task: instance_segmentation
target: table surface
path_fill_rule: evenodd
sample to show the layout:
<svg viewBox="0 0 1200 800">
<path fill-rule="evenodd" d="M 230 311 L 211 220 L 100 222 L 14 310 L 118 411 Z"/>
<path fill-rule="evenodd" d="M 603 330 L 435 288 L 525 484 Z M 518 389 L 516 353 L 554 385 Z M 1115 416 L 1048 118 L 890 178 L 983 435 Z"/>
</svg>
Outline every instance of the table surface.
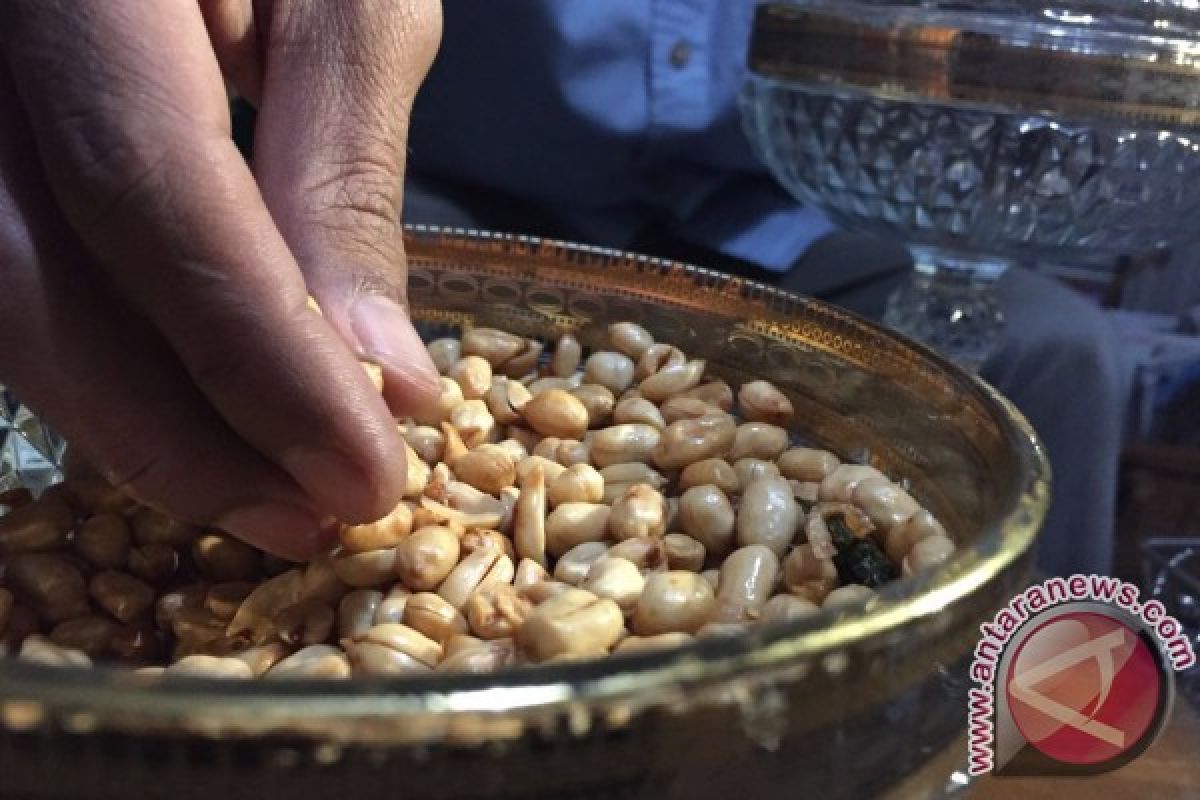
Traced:
<svg viewBox="0 0 1200 800">
<path fill-rule="evenodd" d="M 1168 724 L 1159 738 L 1137 759 L 1116 771 L 1102 775 L 1082 778 L 1057 777 L 1001 778 L 987 776 L 973 780 L 965 793 L 954 795 L 969 800 L 1154 800 L 1181 800 L 1185 798 L 1200 798 L 1200 712 L 1178 695 Z M 927 789 L 915 787 L 941 786 L 949 775 L 965 767 L 967 746 L 965 734 L 960 740 L 934 757 L 910 780 L 885 793 L 883 800 L 909 800 L 926 795 Z"/>
<path fill-rule="evenodd" d="M 1024 800 L 1171 800 L 1200 797 L 1200 713 L 1183 698 L 1177 697 L 1168 726 L 1145 753 L 1127 765 L 1111 773 L 1087 778 L 983 778 L 968 796 L 971 800 L 1010 800 L 1015 797 Z"/>
</svg>

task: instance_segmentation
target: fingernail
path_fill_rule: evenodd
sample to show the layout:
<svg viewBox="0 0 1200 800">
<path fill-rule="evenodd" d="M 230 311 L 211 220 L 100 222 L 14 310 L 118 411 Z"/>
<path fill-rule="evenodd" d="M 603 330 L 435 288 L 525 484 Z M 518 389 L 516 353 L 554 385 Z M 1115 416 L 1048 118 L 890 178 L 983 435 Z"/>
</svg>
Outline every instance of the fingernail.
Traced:
<svg viewBox="0 0 1200 800">
<path fill-rule="evenodd" d="M 279 457 L 279 463 L 309 494 L 324 509 L 344 519 L 351 519 L 361 515 L 364 508 L 372 507 L 377 503 L 368 481 L 362 470 L 346 457 L 332 450 L 297 446 L 284 451 Z"/>
<path fill-rule="evenodd" d="M 368 295 L 357 298 L 350 310 L 351 328 L 361 351 L 358 356 L 382 366 L 391 378 L 400 380 L 419 393 L 436 392 L 439 388 L 439 376 L 424 344 L 415 330 L 408 315 L 400 305 L 386 297 L 378 295 Z"/>
<path fill-rule="evenodd" d="M 318 518 L 311 513 L 299 507 L 281 503 L 263 503 L 236 508 L 222 515 L 215 523 L 217 527 L 243 540 L 275 555 L 297 561 L 308 560 L 327 546 L 327 536 L 321 529 Z"/>
</svg>

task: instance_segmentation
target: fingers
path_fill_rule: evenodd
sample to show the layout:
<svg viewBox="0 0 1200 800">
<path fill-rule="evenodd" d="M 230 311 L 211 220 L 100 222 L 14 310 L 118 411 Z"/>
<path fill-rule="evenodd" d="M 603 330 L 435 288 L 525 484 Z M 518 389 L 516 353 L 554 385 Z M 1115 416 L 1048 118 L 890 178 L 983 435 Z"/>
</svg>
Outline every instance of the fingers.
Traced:
<svg viewBox="0 0 1200 800">
<path fill-rule="evenodd" d="M 200 0 L 200 6 L 213 48 L 222 72 L 237 91 L 239 95 L 253 105 L 258 105 L 261 94 L 262 68 L 259 52 L 258 34 L 251 0 Z"/>
<path fill-rule="evenodd" d="M 54 191 L 76 231 L 119 289 L 161 334 L 208 402 L 241 439 L 292 476 L 319 507 L 350 523 L 378 519 L 393 507 L 403 493 L 406 460 L 393 418 L 350 351 L 323 319 L 309 308 L 302 275 L 262 201 L 255 182 L 229 138 L 226 99 L 198 7 L 187 3 L 144 3 L 128 0 L 83 4 L 54 0 L 0 0 L 5 19 L 0 38 Z M 71 51 L 69 64 L 57 54 Z"/>
<path fill-rule="evenodd" d="M 130 315 L 86 263 L 86 257 L 46 192 L 36 161 L 27 157 L 33 144 L 16 112 L 0 118 L 0 341 L 8 343 L 0 353 L 0 375 L 109 478 L 155 507 L 194 522 L 214 524 L 273 553 L 296 559 L 308 558 L 329 544 L 320 533 L 319 517 L 297 484 L 239 439 L 213 411 L 151 329 Z M 15 108 L 6 77 L 0 69 L 0 107 Z"/>
<path fill-rule="evenodd" d="M 266 201 L 331 324 L 364 355 L 384 367 L 386 395 L 393 409 L 402 414 L 429 399 L 436 389 L 436 372 L 404 309 L 406 270 L 400 226 L 400 209 L 409 115 L 414 96 L 436 52 L 441 32 L 441 14 L 438 0 L 350 0 L 338 3 L 316 3 L 299 0 L 260 0 L 261 39 L 264 43 L 265 75 L 256 134 L 255 169 Z"/>
</svg>

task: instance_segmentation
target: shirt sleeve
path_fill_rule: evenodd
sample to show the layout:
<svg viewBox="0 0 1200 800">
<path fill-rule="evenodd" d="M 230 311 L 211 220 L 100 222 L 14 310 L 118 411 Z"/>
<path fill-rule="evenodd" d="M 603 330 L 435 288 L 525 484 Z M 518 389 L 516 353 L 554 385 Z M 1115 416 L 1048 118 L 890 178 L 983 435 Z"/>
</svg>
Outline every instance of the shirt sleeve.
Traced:
<svg viewBox="0 0 1200 800">
<path fill-rule="evenodd" d="M 674 234 L 685 241 L 773 271 L 782 272 L 791 268 L 814 242 L 835 230 L 834 226 L 821 211 L 802 205 L 774 183 L 767 174 L 749 176 L 727 183 L 712 193 L 703 204 L 676 224 Z"/>
</svg>

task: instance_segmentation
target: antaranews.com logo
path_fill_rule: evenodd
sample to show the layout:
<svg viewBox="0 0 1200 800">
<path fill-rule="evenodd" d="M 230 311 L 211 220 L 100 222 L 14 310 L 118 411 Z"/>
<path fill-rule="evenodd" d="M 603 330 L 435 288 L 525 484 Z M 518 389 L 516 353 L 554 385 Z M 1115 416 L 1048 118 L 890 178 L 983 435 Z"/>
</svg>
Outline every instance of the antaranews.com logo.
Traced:
<svg viewBox="0 0 1200 800">
<path fill-rule="evenodd" d="M 1141 603 L 1139 587 L 1115 578 L 1095 575 L 1074 575 L 1067 578 L 1051 578 L 1022 592 L 981 627 L 982 638 L 976 646 L 970 673 L 974 685 L 969 692 L 969 771 L 971 775 L 1092 775 L 1114 770 L 1137 757 L 1150 745 L 1164 726 L 1174 693 L 1174 672 L 1188 668 L 1197 661 L 1191 643 L 1180 624 L 1157 599 Z"/>
</svg>

